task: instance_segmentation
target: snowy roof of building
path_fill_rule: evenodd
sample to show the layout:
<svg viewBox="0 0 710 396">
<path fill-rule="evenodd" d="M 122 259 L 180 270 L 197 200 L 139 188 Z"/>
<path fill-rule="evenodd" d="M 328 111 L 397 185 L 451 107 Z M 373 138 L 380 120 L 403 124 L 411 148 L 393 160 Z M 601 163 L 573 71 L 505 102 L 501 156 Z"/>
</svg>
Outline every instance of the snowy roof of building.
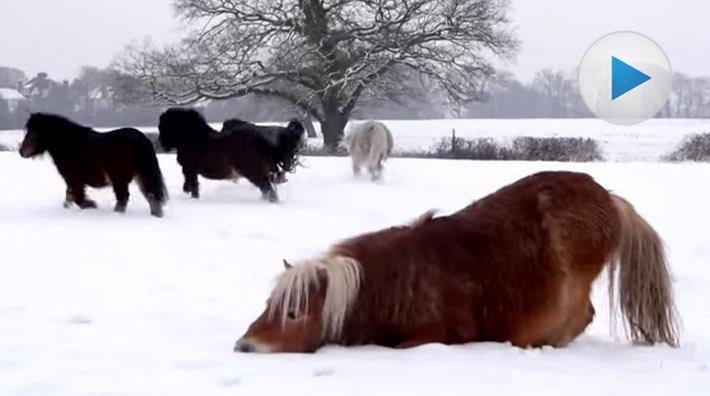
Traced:
<svg viewBox="0 0 710 396">
<path fill-rule="evenodd" d="M 19 101 L 26 100 L 26 98 L 18 91 L 14 89 L 8 88 L 0 88 L 0 98 L 4 99 L 8 101 Z"/>
</svg>

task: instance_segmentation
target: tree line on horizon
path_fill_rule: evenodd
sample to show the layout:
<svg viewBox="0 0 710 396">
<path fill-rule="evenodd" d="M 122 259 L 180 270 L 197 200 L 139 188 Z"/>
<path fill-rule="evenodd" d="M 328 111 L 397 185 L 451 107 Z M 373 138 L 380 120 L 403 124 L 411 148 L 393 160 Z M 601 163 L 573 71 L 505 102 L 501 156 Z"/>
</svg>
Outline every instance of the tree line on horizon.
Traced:
<svg viewBox="0 0 710 396">
<path fill-rule="evenodd" d="M 56 81 L 45 72 L 31 77 L 13 67 L 0 68 L 0 87 L 16 89 L 18 94 L 0 100 L 0 128 L 20 128 L 31 111 L 55 112 L 92 126 L 155 125 L 159 114 L 169 105 L 196 105 L 211 122 L 237 117 L 254 122 L 281 121 L 297 116 L 306 121 L 319 121 L 324 144 L 331 152 L 338 146 L 349 119 L 526 118 L 592 117 L 578 94 L 575 73 L 549 68 L 538 72 L 533 80 L 526 83 L 497 68 L 495 60 L 513 61 L 521 44 L 510 27 L 510 0 L 415 0 L 404 2 L 373 0 L 284 0 L 276 3 L 245 0 L 173 0 L 173 9 L 187 26 L 182 40 L 162 47 L 132 44 L 118 54 L 110 68 L 83 67 L 74 80 Z M 658 117 L 710 118 L 710 79 L 676 73 L 672 97 Z"/>
<path fill-rule="evenodd" d="M 44 72 L 30 78 L 19 69 L 0 66 L 0 88 L 17 90 L 26 100 L 13 104 L 0 95 L 0 129 L 21 129 L 30 113 L 40 111 L 57 113 L 94 127 L 116 127 L 126 125 L 149 126 L 156 124 L 159 115 L 167 106 L 150 103 L 150 95 L 147 91 L 142 98 L 134 97 L 139 82 L 113 68 L 82 67 L 78 76 L 72 80 L 56 81 Z M 454 107 L 441 96 L 433 100 L 422 101 L 410 96 L 363 102 L 354 115 L 358 119 L 429 119 L 452 118 L 593 118 L 578 93 L 574 73 L 544 68 L 531 82 L 522 82 L 509 73 L 503 73 L 489 83 L 480 99 Z M 298 114 L 298 110 L 281 99 L 252 95 L 219 101 L 206 101 L 196 104 L 212 123 L 235 117 L 257 122 L 285 121 Z M 710 78 L 690 76 L 675 72 L 672 97 L 658 116 L 660 118 L 710 118 Z"/>
</svg>

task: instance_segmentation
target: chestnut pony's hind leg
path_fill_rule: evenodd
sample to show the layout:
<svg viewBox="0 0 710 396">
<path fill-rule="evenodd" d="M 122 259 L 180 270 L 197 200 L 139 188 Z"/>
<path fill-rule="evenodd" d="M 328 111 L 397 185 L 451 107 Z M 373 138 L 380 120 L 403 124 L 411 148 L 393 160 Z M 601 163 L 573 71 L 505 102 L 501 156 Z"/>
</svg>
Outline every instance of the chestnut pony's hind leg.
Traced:
<svg viewBox="0 0 710 396">
<path fill-rule="evenodd" d="M 584 332 L 593 319 L 595 311 L 590 299 L 591 283 L 577 281 L 568 283 L 568 290 L 566 294 L 568 298 L 566 306 L 565 319 L 561 325 L 550 338 L 550 344 L 556 347 L 566 346 Z"/>
<path fill-rule="evenodd" d="M 566 334 L 562 341 L 566 344 L 572 341 L 585 331 L 588 326 L 593 320 L 595 314 L 595 310 L 588 296 L 587 298 L 579 301 L 579 303 L 572 307 L 569 313 L 567 324 Z"/>
</svg>

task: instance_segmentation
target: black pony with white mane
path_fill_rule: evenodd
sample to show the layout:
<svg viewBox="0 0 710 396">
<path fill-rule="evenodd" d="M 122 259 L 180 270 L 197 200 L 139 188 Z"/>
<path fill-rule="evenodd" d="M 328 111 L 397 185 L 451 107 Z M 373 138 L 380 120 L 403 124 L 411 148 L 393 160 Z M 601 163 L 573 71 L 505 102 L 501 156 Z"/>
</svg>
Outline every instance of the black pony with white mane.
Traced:
<svg viewBox="0 0 710 396">
<path fill-rule="evenodd" d="M 263 198 L 271 202 L 278 202 L 278 196 L 273 184 L 288 171 L 292 171 L 296 162 L 304 130 L 300 122 L 293 120 L 285 127 L 263 127 L 239 120 L 230 120 L 226 122 L 221 133 L 210 127 L 202 115 L 194 109 L 180 108 L 170 108 L 161 115 L 158 128 L 160 144 L 167 150 L 177 149 L 177 161 L 182 167 L 184 178 L 183 190 L 194 198 L 199 198 L 198 174 L 208 179 L 233 180 L 241 176 L 247 179 L 262 192 Z M 264 128 L 277 128 L 278 133 L 274 139 L 264 137 Z"/>
<path fill-rule="evenodd" d="M 48 151 L 67 186 L 64 206 L 68 208 L 74 203 L 83 209 L 97 207 L 96 202 L 86 197 L 85 186 L 97 188 L 112 186 L 116 197 L 115 212 L 125 212 L 129 197 L 129 184 L 135 177 L 143 194 L 149 203 L 151 215 L 162 218 L 163 213 L 162 206 L 167 200 L 168 196 L 153 144 L 143 133 L 133 128 L 123 128 L 103 133 L 100 133 L 58 115 L 42 113 L 33 113 L 25 125 L 27 131 L 20 148 L 20 155 L 24 158 L 30 158 Z"/>
</svg>

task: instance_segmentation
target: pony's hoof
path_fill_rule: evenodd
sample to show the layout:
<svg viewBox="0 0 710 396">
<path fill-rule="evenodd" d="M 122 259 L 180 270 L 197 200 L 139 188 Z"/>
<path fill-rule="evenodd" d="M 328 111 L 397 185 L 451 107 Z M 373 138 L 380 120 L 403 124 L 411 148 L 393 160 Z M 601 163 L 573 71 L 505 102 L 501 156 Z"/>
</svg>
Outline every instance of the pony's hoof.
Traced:
<svg viewBox="0 0 710 396">
<path fill-rule="evenodd" d="M 275 203 L 279 202 L 279 199 L 277 194 L 275 191 L 271 191 L 263 195 L 263 199 L 267 200 L 268 202 Z"/>
<path fill-rule="evenodd" d="M 91 200 L 86 200 L 79 204 L 79 207 L 82 209 L 93 209 L 97 208 L 97 205 L 95 201 Z"/>
<path fill-rule="evenodd" d="M 72 202 L 68 201 L 64 201 L 63 204 L 63 208 L 67 209 L 71 208 L 72 204 Z"/>
<path fill-rule="evenodd" d="M 151 210 L 151 215 L 157 218 L 162 218 L 164 215 L 164 213 L 162 209 L 157 209 L 155 210 Z"/>
<path fill-rule="evenodd" d="M 114 211 L 118 213 L 125 213 L 127 208 L 127 205 L 125 204 L 116 204 Z"/>
</svg>

